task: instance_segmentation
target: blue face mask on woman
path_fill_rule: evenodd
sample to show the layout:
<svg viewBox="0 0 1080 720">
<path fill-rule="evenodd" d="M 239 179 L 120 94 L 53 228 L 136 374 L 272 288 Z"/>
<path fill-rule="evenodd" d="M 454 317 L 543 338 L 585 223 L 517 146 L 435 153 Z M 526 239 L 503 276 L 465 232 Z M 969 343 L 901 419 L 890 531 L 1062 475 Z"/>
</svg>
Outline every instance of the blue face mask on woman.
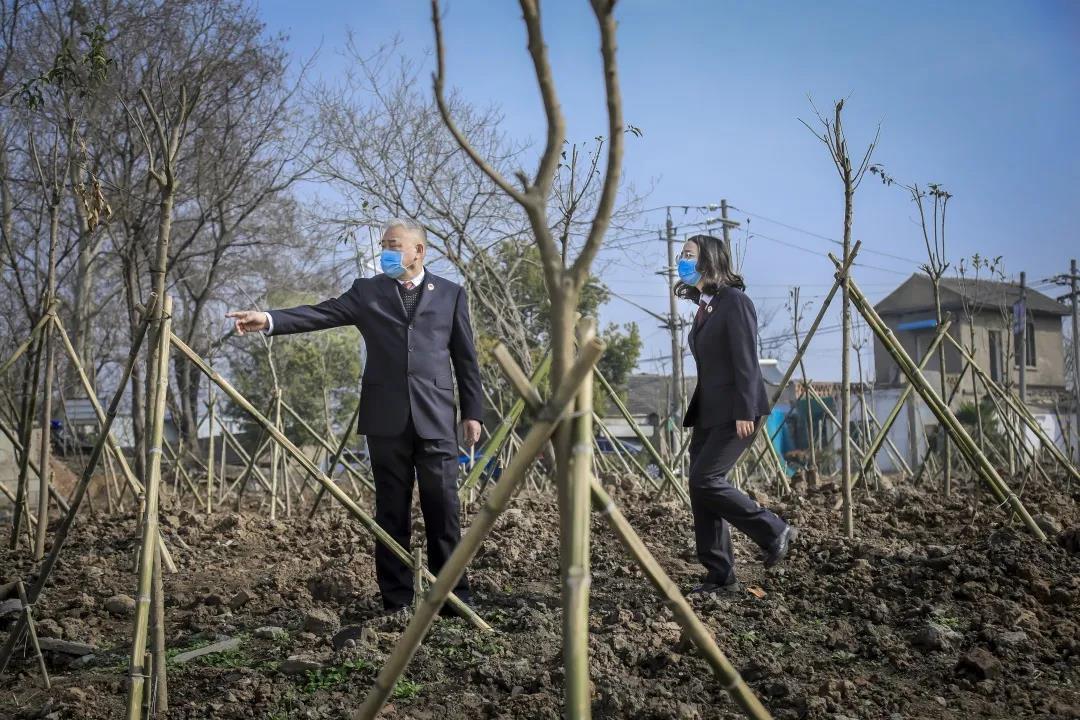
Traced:
<svg viewBox="0 0 1080 720">
<path fill-rule="evenodd" d="M 680 280 L 687 285 L 695 286 L 701 280 L 701 274 L 697 269 L 697 258 L 683 258 L 678 261 L 677 271 Z"/>
<path fill-rule="evenodd" d="M 380 258 L 380 263 L 382 271 L 388 276 L 395 279 L 402 277 L 407 272 L 406 267 L 402 264 L 403 254 L 401 250 L 383 249 Z"/>
</svg>

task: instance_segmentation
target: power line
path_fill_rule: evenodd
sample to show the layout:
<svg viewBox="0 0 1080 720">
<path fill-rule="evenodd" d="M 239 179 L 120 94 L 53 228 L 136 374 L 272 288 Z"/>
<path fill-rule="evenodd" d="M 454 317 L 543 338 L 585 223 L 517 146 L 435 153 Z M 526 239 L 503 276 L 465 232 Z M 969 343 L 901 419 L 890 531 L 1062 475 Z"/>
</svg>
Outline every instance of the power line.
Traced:
<svg viewBox="0 0 1080 720">
<path fill-rule="evenodd" d="M 755 218 L 819 239 L 838 245 L 843 246 L 842 242 L 834 238 L 817 233 L 786 223 L 744 210 L 732 205 L 728 205 L 733 209 Z M 861 249 L 860 253 L 872 254 L 889 258 L 917 264 L 921 264 L 923 261 L 910 258 L 889 253 L 870 249 Z"/>
<path fill-rule="evenodd" d="M 820 258 L 822 253 L 817 250 L 779 239 L 766 235 L 756 231 L 751 231 L 749 237 L 753 238 L 757 237 L 767 240 L 814 255 Z M 909 272 L 890 269 L 857 261 L 853 264 L 857 266 L 905 276 L 909 274 Z"/>
</svg>

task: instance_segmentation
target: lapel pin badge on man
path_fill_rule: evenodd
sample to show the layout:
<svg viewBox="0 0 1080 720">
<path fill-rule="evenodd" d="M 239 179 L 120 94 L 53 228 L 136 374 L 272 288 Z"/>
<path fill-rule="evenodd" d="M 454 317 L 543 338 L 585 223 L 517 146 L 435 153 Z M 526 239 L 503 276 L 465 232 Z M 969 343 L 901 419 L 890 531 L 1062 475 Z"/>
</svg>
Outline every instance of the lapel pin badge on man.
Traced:
<svg viewBox="0 0 1080 720">
<path fill-rule="evenodd" d="M 433 291 L 434 289 L 434 284 L 432 283 L 428 283 L 426 289 L 429 291 Z"/>
</svg>

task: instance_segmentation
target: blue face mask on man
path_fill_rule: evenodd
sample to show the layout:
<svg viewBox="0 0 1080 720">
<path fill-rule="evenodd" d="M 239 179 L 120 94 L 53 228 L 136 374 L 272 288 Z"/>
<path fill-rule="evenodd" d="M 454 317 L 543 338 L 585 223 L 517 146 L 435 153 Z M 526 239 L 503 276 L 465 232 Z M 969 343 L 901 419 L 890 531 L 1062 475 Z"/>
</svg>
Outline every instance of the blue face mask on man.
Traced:
<svg viewBox="0 0 1080 720">
<path fill-rule="evenodd" d="M 402 277 L 407 271 L 406 267 L 402 264 L 403 254 L 401 250 L 383 249 L 380 258 L 380 263 L 382 271 L 388 276 L 394 279 Z"/>
<path fill-rule="evenodd" d="M 678 275 L 680 280 L 687 285 L 696 286 L 701 278 L 701 274 L 697 269 L 697 258 L 683 258 L 678 261 L 677 269 Z"/>
</svg>

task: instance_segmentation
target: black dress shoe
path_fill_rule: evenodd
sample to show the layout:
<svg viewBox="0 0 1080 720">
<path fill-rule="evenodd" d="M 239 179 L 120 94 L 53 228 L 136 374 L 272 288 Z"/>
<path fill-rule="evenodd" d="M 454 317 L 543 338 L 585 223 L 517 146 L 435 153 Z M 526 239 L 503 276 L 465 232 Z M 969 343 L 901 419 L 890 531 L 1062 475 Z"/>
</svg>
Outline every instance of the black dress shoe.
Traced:
<svg viewBox="0 0 1080 720">
<path fill-rule="evenodd" d="M 439 611 L 439 615 L 443 617 L 453 617 L 466 618 L 465 613 L 447 600 L 442 606 Z M 475 606 L 472 597 L 468 595 L 458 595 L 458 598 L 469 608 L 475 610 Z"/>
<path fill-rule="evenodd" d="M 699 595 L 714 595 L 718 596 L 735 595 L 739 594 L 742 589 L 742 585 L 737 580 L 723 585 L 714 583 L 705 582 L 698 585 L 691 589 L 687 594 L 688 596 Z"/>
<path fill-rule="evenodd" d="M 777 539 L 767 551 L 764 561 L 765 568 L 771 568 L 786 558 L 792 545 L 798 537 L 799 530 L 789 524 Z"/>
</svg>

